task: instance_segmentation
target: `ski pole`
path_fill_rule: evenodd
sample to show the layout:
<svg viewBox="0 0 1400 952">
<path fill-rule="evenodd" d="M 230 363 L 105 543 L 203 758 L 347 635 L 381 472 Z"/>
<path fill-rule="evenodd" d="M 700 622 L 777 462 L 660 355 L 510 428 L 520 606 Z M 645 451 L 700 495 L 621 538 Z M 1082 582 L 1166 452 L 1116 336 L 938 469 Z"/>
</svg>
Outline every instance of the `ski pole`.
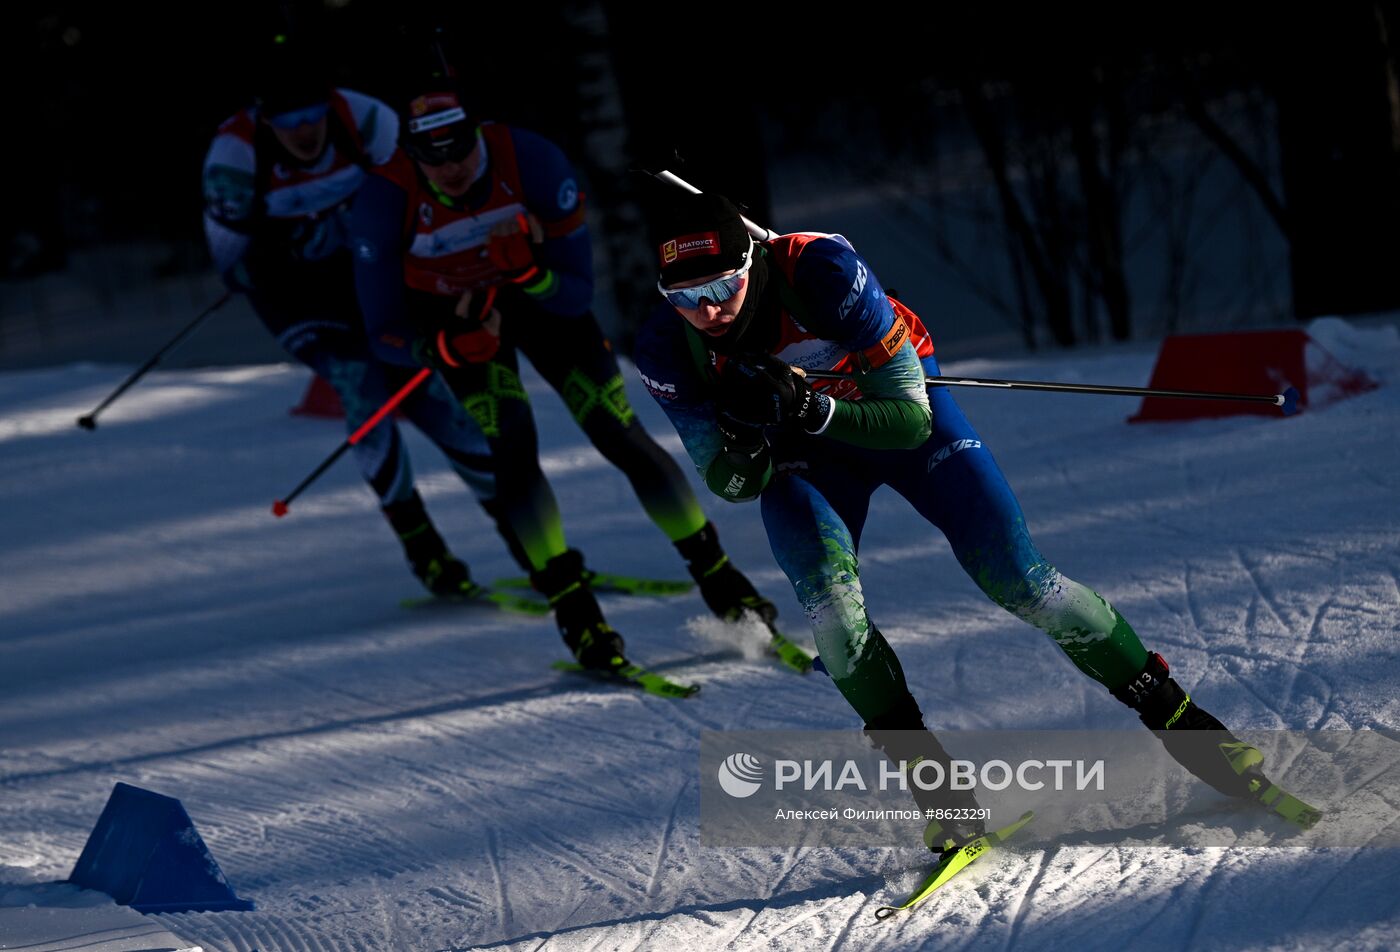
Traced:
<svg viewBox="0 0 1400 952">
<path fill-rule="evenodd" d="M 356 444 L 382 420 L 389 414 L 417 387 L 433 373 L 432 368 L 423 367 L 414 376 L 364 423 L 350 435 L 320 464 L 284 498 L 276 500 L 271 508 L 274 516 L 279 518 L 287 514 L 291 502 L 323 473 L 351 447 Z"/>
<path fill-rule="evenodd" d="M 1265 395 L 1202 391 L 1188 391 L 1105 385 L 1082 384 L 926 375 L 925 382 L 929 385 L 978 387 L 1000 389 L 1027 390 L 1194 399 L 1221 400 L 1268 403 L 1280 407 L 1285 417 L 1298 413 L 1299 391 L 1290 385 L 1282 394 Z M 805 375 L 814 379 L 844 379 L 847 375 L 833 372 L 803 371 Z"/>
<path fill-rule="evenodd" d="M 226 291 L 222 296 L 202 312 L 173 338 L 148 359 L 145 364 L 133 373 L 111 394 L 89 413 L 77 419 L 77 426 L 90 431 L 95 430 L 97 415 L 153 368 L 166 354 L 180 343 L 200 324 L 210 315 L 228 301 L 233 295 L 233 291 Z"/>
<path fill-rule="evenodd" d="M 694 194 L 701 194 L 700 190 L 673 173 L 664 169 L 657 172 L 649 173 L 659 180 L 674 185 Z M 758 241 L 768 241 L 779 237 L 777 233 L 761 226 L 741 214 L 741 219 L 751 235 Z"/>
<path fill-rule="evenodd" d="M 1004 389 L 1029 390 L 1194 399 L 1220 400 L 1269 403 L 1281 408 L 1283 415 L 1290 416 L 1298 412 L 1299 391 L 1290 385 L 1283 393 L 1268 395 L 1189 391 L 1113 386 L 938 376 L 926 376 L 925 380 L 928 385 L 978 387 Z M 693 194 L 700 194 L 700 190 L 673 173 L 664 169 L 651 174 L 657 179 L 679 187 Z M 777 237 L 776 233 L 758 225 L 746 218 L 741 218 L 754 239 L 765 241 Z M 844 379 L 844 374 L 828 372 L 804 371 L 805 375 L 817 379 Z"/>
</svg>

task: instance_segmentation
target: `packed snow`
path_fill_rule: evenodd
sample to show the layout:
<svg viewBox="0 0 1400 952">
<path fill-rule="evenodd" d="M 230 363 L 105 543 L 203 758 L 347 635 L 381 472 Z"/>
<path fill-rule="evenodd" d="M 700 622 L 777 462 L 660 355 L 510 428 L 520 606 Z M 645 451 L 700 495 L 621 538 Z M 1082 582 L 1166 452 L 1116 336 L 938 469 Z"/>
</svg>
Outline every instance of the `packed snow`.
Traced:
<svg viewBox="0 0 1400 952">
<path fill-rule="evenodd" d="M 1193 846 L 1201 823 L 1228 834 L 1237 819 L 1216 794 L 1196 784 L 1182 822 L 1161 825 L 1155 846 L 1062 842 L 1032 826 L 910 915 L 876 923 L 873 909 L 901 898 L 930 860 L 912 828 L 907 849 L 713 848 L 700 845 L 697 762 L 701 730 L 857 728 L 858 720 L 825 677 L 798 675 L 724 644 L 738 634 L 707 618 L 698 598 L 601 597 L 636 660 L 705 689 L 688 700 L 668 700 L 551 671 L 565 651 L 550 622 L 463 608 L 404 610 L 398 600 L 420 593 L 352 461 L 343 459 L 277 521 L 269 508 L 341 441 L 341 423 L 289 416 L 309 380 L 301 367 L 276 365 L 154 372 L 104 413 L 93 434 L 74 427 L 132 368 L 82 365 L 0 374 L 0 822 L 0 905 L 43 908 L 72 867 L 116 780 L 181 799 L 233 887 L 257 911 L 162 914 L 149 922 L 209 952 L 516 949 L 1390 949 L 1400 946 L 1400 850 L 1378 847 L 1295 848 Z M 1036 541 L 1056 566 L 1112 600 L 1198 699 L 1240 733 L 1271 728 L 1400 730 L 1400 440 L 1400 335 L 1393 323 L 1322 320 L 1308 329 L 1340 363 L 1367 371 L 1381 387 L 1286 418 L 1251 417 L 1128 426 L 1135 399 L 1064 394 L 960 391 L 959 399 L 1017 490 Z M 940 536 L 885 490 L 874 499 L 860 555 L 867 600 L 935 728 L 1141 728 L 1125 709 L 1071 666 L 1047 638 L 988 603 L 959 569 Z M 571 540 L 597 569 L 684 578 L 679 558 L 541 379 L 527 372 L 547 469 Z M 481 580 L 517 574 L 488 521 L 430 443 L 406 427 L 419 484 L 440 529 Z M 1015 359 L 941 359 L 950 374 L 1146 385 L 1156 349 L 1136 345 Z M 702 497 L 735 561 L 779 604 L 785 629 L 811 646 L 799 608 L 769 552 L 757 509 Z M 628 367 L 629 392 L 646 426 L 677 456 L 679 443 Z M 1297 790 L 1327 809 L 1328 790 Z M 1397 808 L 1400 790 L 1369 790 Z"/>
</svg>

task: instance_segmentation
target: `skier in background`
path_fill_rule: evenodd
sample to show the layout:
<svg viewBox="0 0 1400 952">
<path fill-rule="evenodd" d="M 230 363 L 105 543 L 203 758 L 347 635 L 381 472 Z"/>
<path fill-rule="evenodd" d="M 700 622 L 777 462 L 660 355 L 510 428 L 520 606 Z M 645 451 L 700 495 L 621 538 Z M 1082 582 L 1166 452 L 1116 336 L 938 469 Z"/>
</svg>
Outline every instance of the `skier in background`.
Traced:
<svg viewBox="0 0 1400 952">
<path fill-rule="evenodd" d="M 755 243 L 735 206 L 721 195 L 677 192 L 658 209 L 658 288 L 665 299 L 639 333 L 636 358 L 645 384 L 672 422 L 708 487 L 733 503 L 759 499 L 772 550 L 807 612 L 824 667 L 890 760 L 912 764 L 928 757 L 949 768 L 949 755 L 926 725 L 894 651 L 868 616 L 855 556 L 871 495 L 881 484 L 890 486 L 945 535 L 964 570 L 992 601 L 1050 635 L 1074 665 L 1134 710 L 1180 764 L 1224 794 L 1273 802 L 1281 793 L 1262 776 L 1260 751 L 1239 741 L 1182 690 L 1159 654 L 1148 652 L 1124 617 L 1097 593 L 1058 572 L 1033 543 L 1018 502 L 988 450 L 945 387 L 926 387 L 924 376 L 939 374 L 930 337 L 917 316 L 885 292 L 868 265 L 840 235 L 798 233 Z M 946 853 L 984 833 L 983 821 L 933 818 L 924 832 L 927 846 Z M 915 788 L 914 797 L 924 811 L 977 810 L 972 792 Z M 806 380 L 802 370 L 841 372 L 840 380 Z"/>
<path fill-rule="evenodd" d="M 205 231 L 215 265 L 230 287 L 245 293 L 261 321 L 290 355 L 311 368 L 333 387 L 344 406 L 347 431 L 354 432 L 412 376 L 402 367 L 377 361 L 365 339 L 346 240 L 350 208 L 369 171 L 387 161 L 394 151 L 398 128 L 397 116 L 385 103 L 352 90 L 330 88 L 311 53 L 280 36 L 263 53 L 256 102 L 221 124 L 204 163 Z M 427 513 L 414 483 L 408 453 L 393 418 L 382 421 L 354 447 L 356 460 L 402 545 L 412 571 L 430 592 L 440 595 L 469 594 L 475 589 L 467 565 L 452 554 Z M 426 380 L 402 405 L 402 412 L 436 444 L 492 517 L 496 516 L 489 450 L 480 432 L 439 378 Z"/>
<path fill-rule="evenodd" d="M 730 561 L 677 464 L 646 434 L 627 399 L 616 360 L 592 313 L 593 267 L 583 196 L 571 165 L 555 144 L 527 130 L 478 120 L 467 110 L 455 80 L 439 51 L 401 100 L 400 151 L 376 170 L 357 200 L 352 227 L 357 287 L 372 346 L 381 359 L 401 366 L 437 366 L 485 433 L 499 467 L 500 505 L 506 513 L 547 512 L 549 517 L 519 535 L 535 588 L 549 598 L 565 643 L 583 666 L 608 670 L 625 664 L 623 639 L 606 623 L 590 589 L 582 555 L 567 547 L 548 485 L 539 469 L 537 432 L 518 372 L 518 354 L 523 354 L 558 393 L 595 447 L 627 476 L 646 513 L 677 549 L 711 611 L 729 621 L 751 611 L 770 621 L 777 611 Z"/>
</svg>

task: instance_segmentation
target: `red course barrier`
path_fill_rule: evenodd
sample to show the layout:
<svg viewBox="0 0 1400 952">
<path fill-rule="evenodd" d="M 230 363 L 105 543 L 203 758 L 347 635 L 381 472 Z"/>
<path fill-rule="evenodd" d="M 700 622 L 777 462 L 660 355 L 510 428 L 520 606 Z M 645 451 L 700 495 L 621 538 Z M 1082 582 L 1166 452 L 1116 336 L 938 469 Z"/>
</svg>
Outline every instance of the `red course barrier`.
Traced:
<svg viewBox="0 0 1400 952">
<path fill-rule="evenodd" d="M 1361 371 L 1345 367 L 1300 329 L 1289 329 L 1171 336 L 1163 341 L 1148 387 L 1154 388 L 1251 393 L 1281 393 L 1290 385 L 1298 390 L 1302 409 L 1310 405 L 1310 392 L 1327 395 L 1323 403 L 1376 388 L 1377 384 Z M 1129 417 L 1128 422 L 1183 420 L 1245 415 L 1281 416 L 1277 407 L 1259 403 L 1145 397 L 1136 415 Z"/>
<path fill-rule="evenodd" d="M 308 416 L 322 418 L 343 418 L 344 410 L 339 396 L 327 381 L 314 373 L 312 379 L 300 403 L 289 411 L 294 415 Z"/>
</svg>

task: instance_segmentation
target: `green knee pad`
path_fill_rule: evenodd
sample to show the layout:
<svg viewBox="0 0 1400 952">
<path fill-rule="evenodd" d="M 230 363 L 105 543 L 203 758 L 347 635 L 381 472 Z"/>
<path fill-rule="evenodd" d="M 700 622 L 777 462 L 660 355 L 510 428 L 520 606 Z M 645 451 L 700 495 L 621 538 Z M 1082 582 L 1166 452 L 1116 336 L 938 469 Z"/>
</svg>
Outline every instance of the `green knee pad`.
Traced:
<svg viewBox="0 0 1400 952">
<path fill-rule="evenodd" d="M 581 425 L 596 410 L 601 409 L 612 417 L 623 427 L 630 426 L 635 419 L 635 413 L 626 397 L 624 384 L 621 374 L 616 374 L 600 385 L 578 368 L 569 371 L 560 389 L 561 395 L 575 420 Z"/>
<path fill-rule="evenodd" d="M 486 364 L 487 383 L 485 388 L 462 398 L 462 406 L 478 425 L 485 436 L 492 438 L 501 436 L 501 418 L 500 405 L 506 400 L 517 400 L 528 404 L 528 396 L 517 374 L 509 368 L 494 362 Z"/>
</svg>

